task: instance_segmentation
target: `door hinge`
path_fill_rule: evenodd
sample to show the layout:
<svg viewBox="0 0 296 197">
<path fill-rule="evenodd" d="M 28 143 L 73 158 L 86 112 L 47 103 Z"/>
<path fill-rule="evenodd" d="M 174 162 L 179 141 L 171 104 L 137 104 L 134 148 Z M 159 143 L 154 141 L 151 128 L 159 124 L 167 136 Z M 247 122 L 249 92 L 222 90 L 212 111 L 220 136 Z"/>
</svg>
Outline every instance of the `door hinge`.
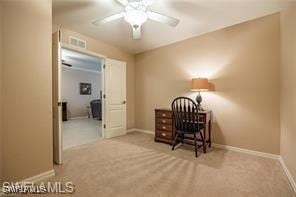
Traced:
<svg viewBox="0 0 296 197">
<path fill-rule="evenodd" d="M 103 69 L 107 68 L 106 67 L 105 63 L 103 66 Z"/>
<path fill-rule="evenodd" d="M 103 98 L 106 99 L 106 94 L 105 95 L 104 93 Z"/>
<path fill-rule="evenodd" d="M 104 123 L 103 128 L 106 128 L 106 124 L 105 125 Z"/>
</svg>

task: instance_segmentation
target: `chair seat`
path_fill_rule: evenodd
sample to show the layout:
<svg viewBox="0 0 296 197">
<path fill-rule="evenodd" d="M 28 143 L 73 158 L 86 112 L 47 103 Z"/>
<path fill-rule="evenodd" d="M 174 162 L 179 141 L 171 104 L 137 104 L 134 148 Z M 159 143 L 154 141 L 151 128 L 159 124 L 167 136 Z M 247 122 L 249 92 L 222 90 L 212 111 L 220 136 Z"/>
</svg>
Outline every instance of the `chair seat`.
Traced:
<svg viewBox="0 0 296 197">
<path fill-rule="evenodd" d="M 189 131 L 176 129 L 176 132 L 183 134 L 190 134 L 197 133 L 204 129 L 204 124 L 203 123 L 199 123 L 199 130 L 197 131 Z"/>
</svg>

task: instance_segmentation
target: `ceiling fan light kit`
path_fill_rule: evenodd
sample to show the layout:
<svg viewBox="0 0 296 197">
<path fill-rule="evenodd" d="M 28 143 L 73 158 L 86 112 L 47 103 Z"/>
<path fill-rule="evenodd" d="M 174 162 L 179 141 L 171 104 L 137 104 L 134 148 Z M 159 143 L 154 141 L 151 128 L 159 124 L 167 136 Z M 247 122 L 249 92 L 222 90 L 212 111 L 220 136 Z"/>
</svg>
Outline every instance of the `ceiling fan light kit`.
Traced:
<svg viewBox="0 0 296 197">
<path fill-rule="evenodd" d="M 174 18 L 157 13 L 150 10 L 150 6 L 152 5 L 153 1 L 154 0 L 117 0 L 120 4 L 124 6 L 125 8 L 124 12 L 120 13 L 101 19 L 99 19 L 93 22 L 93 24 L 98 26 L 104 24 L 111 22 L 118 19 L 123 18 L 132 26 L 133 32 L 133 39 L 141 39 L 141 31 L 142 24 L 143 24 L 149 19 L 175 27 L 179 24 L 179 20 Z"/>
<path fill-rule="evenodd" d="M 125 6 L 125 11 L 124 16 L 125 20 L 133 26 L 136 25 L 136 26 L 140 26 L 145 22 L 147 21 L 148 17 L 146 13 L 147 9 L 146 5 L 145 7 L 141 2 L 131 2 Z"/>
</svg>

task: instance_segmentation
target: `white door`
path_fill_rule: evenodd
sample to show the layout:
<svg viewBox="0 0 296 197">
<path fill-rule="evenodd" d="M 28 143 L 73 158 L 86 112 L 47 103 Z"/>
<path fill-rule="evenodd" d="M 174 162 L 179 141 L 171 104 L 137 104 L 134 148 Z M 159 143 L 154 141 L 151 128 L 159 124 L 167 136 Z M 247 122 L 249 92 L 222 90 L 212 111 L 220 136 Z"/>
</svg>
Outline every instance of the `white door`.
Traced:
<svg viewBox="0 0 296 197">
<path fill-rule="evenodd" d="M 126 63 L 119 61 L 110 59 L 106 59 L 104 72 L 105 72 L 105 123 L 104 137 L 109 138 L 124 135 L 126 134 Z"/>
<path fill-rule="evenodd" d="M 53 149 L 54 157 L 53 155 L 54 162 L 58 164 L 62 164 L 62 116 L 61 95 L 61 90 L 60 86 L 61 78 L 61 49 L 59 31 L 57 31 L 57 32 L 53 34 L 52 42 L 52 54 L 53 62 L 52 60 L 53 68 L 53 74 L 52 72 L 53 80 Z"/>
</svg>

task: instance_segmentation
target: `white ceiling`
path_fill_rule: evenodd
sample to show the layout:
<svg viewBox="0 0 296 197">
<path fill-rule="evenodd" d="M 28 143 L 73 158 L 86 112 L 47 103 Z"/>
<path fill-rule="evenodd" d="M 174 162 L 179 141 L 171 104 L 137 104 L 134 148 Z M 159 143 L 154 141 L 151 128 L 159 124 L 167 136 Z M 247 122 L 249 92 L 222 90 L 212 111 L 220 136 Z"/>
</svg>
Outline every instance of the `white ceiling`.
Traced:
<svg viewBox="0 0 296 197">
<path fill-rule="evenodd" d="M 81 53 L 76 52 L 71 50 L 66 49 L 62 49 L 62 53 L 61 54 L 63 62 L 72 65 L 72 67 L 71 68 L 80 70 L 96 72 L 100 72 L 101 70 L 101 61 L 99 58 L 88 55 Z"/>
<path fill-rule="evenodd" d="M 135 54 L 182 40 L 236 24 L 267 15 L 280 11 L 283 5 L 281 0 L 155 0 L 151 10 L 180 19 L 180 24 L 175 28 L 152 21 L 147 21 L 143 26 L 142 40 L 132 40 L 132 30 L 129 24 L 122 19 L 98 27 L 90 24 L 95 20 L 123 11 L 123 7 L 114 0 L 53 0 L 53 23 L 89 36 L 118 47 L 128 52 Z"/>
</svg>

